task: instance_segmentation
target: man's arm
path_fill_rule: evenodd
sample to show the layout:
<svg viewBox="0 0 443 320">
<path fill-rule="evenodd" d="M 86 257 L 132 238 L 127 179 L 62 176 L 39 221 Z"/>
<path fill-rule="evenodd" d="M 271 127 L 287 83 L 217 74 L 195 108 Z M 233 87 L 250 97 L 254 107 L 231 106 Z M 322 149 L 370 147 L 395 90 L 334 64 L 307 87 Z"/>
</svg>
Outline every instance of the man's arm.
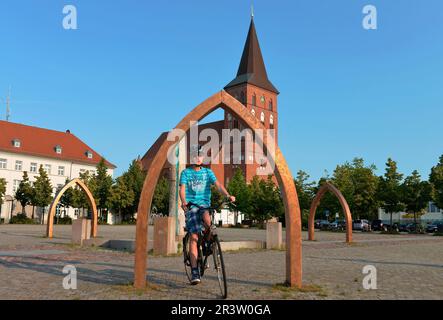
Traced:
<svg viewBox="0 0 443 320">
<path fill-rule="evenodd" d="M 179 195 L 181 200 L 182 205 L 182 209 L 185 211 L 189 210 L 188 209 L 187 207 L 186 196 L 186 186 L 183 184 L 181 184 L 180 187 Z"/>
<path fill-rule="evenodd" d="M 229 193 L 221 183 L 218 180 L 214 183 L 220 192 L 221 192 L 227 197 L 228 197 L 231 202 L 235 202 L 236 200 L 236 198 L 235 197 L 230 195 Z"/>
</svg>

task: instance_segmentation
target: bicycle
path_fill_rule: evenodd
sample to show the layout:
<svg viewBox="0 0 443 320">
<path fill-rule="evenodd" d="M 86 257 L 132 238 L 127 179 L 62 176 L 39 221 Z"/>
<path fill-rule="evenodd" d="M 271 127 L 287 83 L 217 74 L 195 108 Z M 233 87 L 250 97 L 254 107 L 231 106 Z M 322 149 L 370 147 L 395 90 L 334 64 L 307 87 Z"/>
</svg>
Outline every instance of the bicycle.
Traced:
<svg viewBox="0 0 443 320">
<path fill-rule="evenodd" d="M 223 299 L 227 299 L 227 281 L 225 267 L 220 242 L 217 234 L 215 231 L 215 226 L 213 222 L 214 221 L 215 209 L 210 207 L 208 208 L 199 206 L 190 202 L 188 205 L 188 209 L 195 207 L 209 211 L 211 218 L 211 225 L 208 230 L 200 232 L 198 236 L 197 247 L 198 256 L 197 259 L 197 266 L 200 272 L 200 276 L 203 277 L 205 271 L 209 266 L 208 259 L 212 254 L 214 263 L 214 268 L 217 274 L 217 277 L 221 293 Z M 186 234 L 183 240 L 183 253 L 185 269 L 188 280 L 191 282 L 192 277 L 191 268 L 190 251 L 189 253 L 191 235 L 185 228 Z"/>
</svg>

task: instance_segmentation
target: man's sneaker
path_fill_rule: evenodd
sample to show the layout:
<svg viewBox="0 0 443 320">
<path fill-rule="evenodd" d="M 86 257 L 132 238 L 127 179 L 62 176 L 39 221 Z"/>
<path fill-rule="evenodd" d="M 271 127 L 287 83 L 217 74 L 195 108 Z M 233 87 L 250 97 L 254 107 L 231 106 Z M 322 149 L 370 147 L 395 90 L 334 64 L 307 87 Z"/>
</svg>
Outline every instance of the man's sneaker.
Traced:
<svg viewBox="0 0 443 320">
<path fill-rule="evenodd" d="M 200 283 L 201 281 L 199 272 L 198 268 L 193 268 L 192 271 L 192 276 L 191 283 L 192 285 L 196 285 Z"/>
</svg>

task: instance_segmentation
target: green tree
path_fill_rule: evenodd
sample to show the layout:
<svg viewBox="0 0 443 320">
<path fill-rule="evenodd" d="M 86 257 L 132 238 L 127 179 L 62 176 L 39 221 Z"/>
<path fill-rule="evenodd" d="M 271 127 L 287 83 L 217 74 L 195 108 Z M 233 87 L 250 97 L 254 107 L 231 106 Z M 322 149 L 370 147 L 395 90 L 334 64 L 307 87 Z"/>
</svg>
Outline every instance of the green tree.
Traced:
<svg viewBox="0 0 443 320">
<path fill-rule="evenodd" d="M 169 182 L 167 178 L 165 177 L 161 177 L 158 182 L 154 193 L 152 204 L 152 211 L 157 213 L 161 213 L 167 215 L 169 214 L 169 207 L 170 189 Z"/>
<path fill-rule="evenodd" d="M 402 188 L 401 186 L 403 175 L 397 171 L 397 163 L 390 158 L 387 161 L 385 174 L 379 178 L 379 185 L 377 193 L 382 207 L 386 213 L 390 214 L 390 224 L 392 227 L 392 217 L 393 213 L 401 211 L 405 209 L 405 205 L 402 202 Z"/>
<path fill-rule="evenodd" d="M 211 207 L 217 212 L 221 212 L 222 208 L 223 210 L 224 201 L 224 197 L 222 193 L 220 192 L 216 186 L 212 185 L 211 188 Z"/>
<path fill-rule="evenodd" d="M 136 160 L 133 160 L 129 167 L 128 171 L 122 175 L 126 185 L 134 194 L 134 199 L 131 205 L 123 209 L 122 213 L 123 215 L 123 220 L 131 219 L 137 211 L 140 198 L 144 182 L 146 175 L 141 166 L 140 161 Z"/>
<path fill-rule="evenodd" d="M 3 205 L 3 199 L 6 193 L 6 184 L 7 184 L 5 179 L 1 178 L 0 179 L 0 206 Z"/>
<path fill-rule="evenodd" d="M 302 216 L 302 222 L 304 226 L 307 226 L 310 208 L 312 202 L 315 196 L 315 181 L 308 182 L 310 175 L 301 170 L 297 172 L 297 175 L 294 181 L 297 191 L 300 208 Z"/>
<path fill-rule="evenodd" d="M 247 185 L 242 169 L 237 169 L 234 174 L 233 178 L 228 184 L 227 189 L 230 194 L 236 197 L 236 201 L 234 204 L 230 203 L 228 205 L 229 209 L 234 212 L 234 223 L 237 224 L 238 222 L 238 217 L 239 213 L 244 213 L 242 214 L 248 215 L 251 211 L 251 203 L 250 190 Z"/>
<path fill-rule="evenodd" d="M 255 176 L 252 180 L 249 186 L 250 193 L 251 197 L 251 209 L 250 216 L 254 219 L 261 223 L 273 217 L 283 218 L 284 214 L 284 207 L 279 188 L 275 184 L 272 179 L 272 176 L 270 176 L 265 180 Z"/>
<path fill-rule="evenodd" d="M 45 208 L 51 203 L 53 198 L 52 195 L 52 186 L 49 178 L 46 172 L 43 168 L 43 166 L 40 166 L 39 171 L 39 175 L 38 175 L 34 184 L 34 191 L 32 199 L 32 206 L 42 207 L 42 219 L 41 223 L 44 224 L 44 218 Z"/>
<path fill-rule="evenodd" d="M 379 205 L 377 197 L 377 191 L 379 179 L 374 172 L 378 169 L 373 165 L 366 166 L 362 158 L 356 158 L 351 162 L 341 166 L 337 166 L 336 171 L 335 169 L 332 182 L 342 193 L 347 201 L 353 216 L 357 218 L 365 218 L 371 220 L 377 217 L 377 213 Z"/>
<path fill-rule="evenodd" d="M 113 183 L 112 177 L 106 173 L 108 169 L 104 158 L 102 158 L 98 164 L 96 168 L 97 173 L 92 177 L 91 183 L 93 186 L 91 192 L 93 193 L 100 216 L 101 220 L 106 220 L 107 211 L 110 204 L 111 194 L 111 190 Z"/>
<path fill-rule="evenodd" d="M 79 209 L 84 214 L 85 209 L 89 211 L 92 209 L 89 202 L 88 198 L 83 190 L 76 186 L 70 190 L 71 196 L 70 194 L 71 199 L 67 201 L 70 202 L 72 207 Z M 87 187 L 94 195 L 93 191 L 95 187 L 93 178 L 88 171 L 80 174 L 79 178 Z"/>
<path fill-rule="evenodd" d="M 443 208 L 443 155 L 439 158 L 439 163 L 431 169 L 431 172 L 429 180 L 432 185 L 433 189 L 433 200 L 437 207 L 442 208 Z"/>
<path fill-rule="evenodd" d="M 432 187 L 430 183 L 426 181 L 422 181 L 420 175 L 417 170 L 414 170 L 410 176 L 406 177 L 404 181 L 402 186 L 403 192 L 403 201 L 405 205 L 407 213 L 414 213 L 414 222 L 417 223 L 417 214 L 421 212 L 426 208 L 428 204 L 432 199 Z"/>
<path fill-rule="evenodd" d="M 22 208 L 22 214 L 25 215 L 26 210 L 26 206 L 27 206 L 32 203 L 33 196 L 34 190 L 31 185 L 28 175 L 26 171 L 24 171 L 22 180 L 19 185 L 19 186 L 16 191 L 15 195 L 15 199 L 21 204 Z"/>
<path fill-rule="evenodd" d="M 132 189 L 126 184 L 124 177 L 118 177 L 115 183 L 112 187 L 111 192 L 111 196 L 110 201 L 112 210 L 119 213 L 120 217 L 123 211 L 129 207 L 133 205 L 134 199 L 134 193 Z"/>
<path fill-rule="evenodd" d="M 74 194 L 74 188 L 70 187 L 72 188 L 67 189 L 60 199 L 60 200 L 59 204 L 63 207 L 65 208 L 74 207 L 74 198 L 73 200 Z M 62 188 L 63 190 L 64 186 L 60 186 L 57 190 L 57 194 Z M 70 182 L 69 179 L 66 179 L 65 184 L 66 185 Z"/>
</svg>

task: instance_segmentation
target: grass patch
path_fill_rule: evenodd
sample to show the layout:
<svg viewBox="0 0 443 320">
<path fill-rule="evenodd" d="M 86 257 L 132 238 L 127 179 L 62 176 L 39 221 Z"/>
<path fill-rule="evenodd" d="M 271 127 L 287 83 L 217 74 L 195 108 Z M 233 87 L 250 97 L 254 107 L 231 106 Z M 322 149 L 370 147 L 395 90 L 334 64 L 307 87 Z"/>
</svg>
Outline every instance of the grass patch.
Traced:
<svg viewBox="0 0 443 320">
<path fill-rule="evenodd" d="M 313 284 L 309 285 L 304 285 L 300 288 L 295 287 L 291 287 L 286 283 L 278 283 L 280 284 L 275 284 L 272 288 L 273 291 L 278 291 L 289 294 L 290 293 L 314 293 L 318 295 L 318 296 L 325 297 L 327 296 L 327 294 L 322 287 Z"/>
<path fill-rule="evenodd" d="M 119 291 L 124 294 L 128 295 L 132 295 L 141 296 L 147 293 L 154 291 L 162 291 L 163 288 L 161 286 L 148 283 L 146 287 L 143 289 L 136 289 L 133 284 L 133 282 L 129 282 L 129 283 L 121 285 L 117 285 L 113 286 L 114 289 Z"/>
</svg>

